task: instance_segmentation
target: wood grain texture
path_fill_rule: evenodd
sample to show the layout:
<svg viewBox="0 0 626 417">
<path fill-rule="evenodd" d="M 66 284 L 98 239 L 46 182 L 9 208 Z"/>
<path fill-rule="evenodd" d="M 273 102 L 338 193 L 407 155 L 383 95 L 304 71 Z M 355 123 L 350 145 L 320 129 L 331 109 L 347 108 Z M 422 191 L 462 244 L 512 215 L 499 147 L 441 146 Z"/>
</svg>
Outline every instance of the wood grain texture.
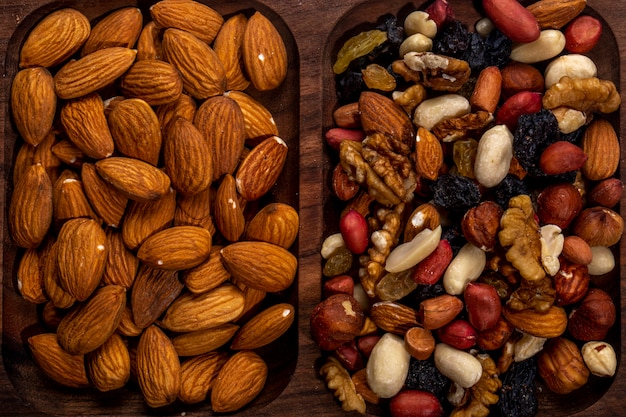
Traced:
<svg viewBox="0 0 626 417">
<path fill-rule="evenodd" d="M 324 213 L 333 211 L 326 188 L 330 162 L 324 151 L 323 130 L 329 127 L 334 95 L 328 57 L 334 41 L 361 23 L 373 23 L 378 16 L 387 12 L 404 13 L 414 7 L 411 2 L 344 0 L 261 0 L 252 4 L 281 17 L 294 40 L 298 55 L 292 64 L 297 74 L 292 88 L 297 89 L 299 107 L 295 112 L 295 125 L 299 127 L 299 164 L 297 191 L 301 226 L 298 242 L 299 270 L 296 291 L 298 313 L 297 352 L 284 352 L 286 356 L 295 355 L 295 369 L 279 376 L 288 382 L 283 390 L 269 395 L 276 398 L 254 409 L 237 415 L 256 416 L 357 416 L 356 412 L 344 414 L 318 375 L 316 362 L 320 355 L 309 334 L 309 315 L 321 296 L 321 262 L 319 251 L 324 233 Z M 25 338 L 37 329 L 30 327 L 34 319 L 35 309 L 26 303 L 18 303 L 13 276 L 3 276 L 0 291 L 0 332 L 2 336 L 0 350 L 0 416 L 95 415 L 180 415 L 183 410 L 186 416 L 207 415 L 208 405 L 152 410 L 145 406 L 136 389 L 122 390 L 121 401 L 116 393 L 104 394 L 91 391 L 88 401 L 81 393 L 63 395 L 55 400 L 55 406 L 43 410 L 39 404 L 50 404 L 50 393 L 64 390 L 33 375 L 31 385 L 22 384 L 22 379 L 31 377 L 32 360 L 24 347 Z M 3 134 L 0 161 L 2 189 L 9 189 L 16 136 L 9 117 L 8 98 L 10 83 L 16 71 L 18 43 L 24 36 L 25 30 L 46 13 L 61 6 L 81 7 L 81 1 L 64 0 L 53 2 L 26 0 L 0 3 L 0 62 L 3 72 L 0 94 L 0 124 Z M 613 383 L 602 381 L 594 387 L 595 393 L 588 390 L 566 399 L 544 394 L 540 416 L 622 416 L 626 387 L 626 361 L 622 360 Z M 605 19 L 615 38 L 617 51 L 606 50 L 601 76 L 609 75 L 617 79 L 622 91 L 626 91 L 626 27 L 622 24 L 626 14 L 626 3 L 613 0 L 588 0 L 589 9 Z M 90 19 L 121 5 L 136 5 L 146 12 L 153 1 L 104 0 L 89 2 Z M 0 235 L 3 245 L 0 258 L 4 273 L 16 260 L 8 235 L 6 221 L 2 220 Z M 619 293 L 621 322 L 626 318 L 626 278 L 613 284 L 614 293 Z M 460 17 L 473 6 L 469 0 L 450 0 Z M 623 360 L 626 347 L 623 328 L 614 341 Z M 236 0 L 219 2 L 225 10 L 236 10 L 239 4 Z M 7 209 L 7 192 L 0 195 L 0 205 L 5 220 Z M 621 243 L 619 255 L 620 266 L 626 265 L 626 248 Z M 589 405 L 584 401 L 587 396 L 597 396 L 597 392 L 603 393 L 600 399 Z M 626 167 L 623 151 L 620 178 L 626 181 Z M 626 133 L 626 123 L 616 121 L 621 137 Z M 622 120 L 626 114 L 623 106 L 617 116 Z M 625 197 L 621 204 L 623 214 L 626 201 Z M 6 305 L 16 306 L 7 312 Z"/>
</svg>

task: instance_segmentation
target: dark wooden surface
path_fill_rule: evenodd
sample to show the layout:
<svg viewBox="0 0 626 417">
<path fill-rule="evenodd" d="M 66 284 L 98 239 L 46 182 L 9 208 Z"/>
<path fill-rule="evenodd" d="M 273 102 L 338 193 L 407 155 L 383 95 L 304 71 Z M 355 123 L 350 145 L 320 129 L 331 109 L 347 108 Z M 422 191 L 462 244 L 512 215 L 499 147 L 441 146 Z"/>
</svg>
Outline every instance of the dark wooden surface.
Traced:
<svg viewBox="0 0 626 417">
<path fill-rule="evenodd" d="M 337 39 L 345 30 L 352 29 L 360 23 L 375 21 L 377 16 L 387 11 L 398 13 L 419 5 L 423 2 L 339 0 L 289 0 L 275 1 L 245 2 L 271 10 L 281 17 L 291 33 L 298 53 L 296 82 L 291 86 L 299 95 L 298 119 L 300 164 L 298 197 L 301 223 L 298 245 L 299 271 L 296 292 L 298 303 L 297 361 L 285 387 L 274 400 L 243 415 L 266 416 L 345 416 L 317 375 L 315 363 L 320 354 L 309 336 L 308 321 L 312 308 L 320 299 L 321 264 L 319 254 L 323 233 L 323 216 L 325 209 L 325 185 L 328 163 L 322 140 L 324 128 L 330 124 L 329 113 L 333 100 L 328 97 L 332 92 L 329 80 L 329 38 Z M 0 352 L 0 416 L 69 415 L 207 415 L 207 407 L 191 407 L 173 410 L 151 410 L 137 406 L 138 396 L 132 394 L 118 401 L 114 395 L 101 397 L 103 408 L 96 408 L 80 394 L 65 396 L 57 401 L 42 397 L 22 382 L 20 363 L 7 366 L 6 359 L 8 349 L 24 349 L 19 338 L 3 337 Z M 3 72 L 0 100 L 0 124 L 3 134 L 0 158 L 3 191 L 11 177 L 10 162 L 14 147 L 6 142 L 14 137 L 8 118 L 7 96 L 16 58 L 6 51 L 15 41 L 14 34 L 17 28 L 43 5 L 52 8 L 81 3 L 69 1 L 2 1 L 0 7 L 0 66 Z M 602 389 L 599 401 L 576 408 L 576 400 L 560 401 L 549 399 L 540 415 L 612 416 L 623 415 L 626 395 L 626 365 L 622 359 L 614 382 L 608 387 L 601 384 L 592 389 Z M 606 51 L 611 68 L 623 92 L 626 86 L 625 59 L 626 53 L 626 29 L 623 24 L 626 13 L 626 3 L 613 0 L 588 0 L 588 5 L 603 17 L 617 39 L 616 50 Z M 0 335 L 8 323 L 19 322 L 20 311 L 7 311 L 0 307 Z M 615 286 L 619 294 L 621 320 L 616 325 L 622 328 L 626 312 L 626 281 L 621 280 L 621 284 Z M 146 9 L 150 1 L 106 1 L 96 2 L 103 10 L 122 5 L 137 5 Z M 11 277 L 3 276 L 0 288 L 0 299 L 5 300 L 8 292 L 15 292 Z M 472 7 L 469 0 L 449 0 L 460 14 Z M 617 335 L 618 356 L 624 357 L 624 331 Z M 4 246 L 9 245 L 6 223 L 3 219 L 0 235 Z M 0 195 L 0 206 L 5 220 L 7 207 L 6 194 Z M 620 245 L 619 264 L 626 264 L 624 245 Z M 5 250 L 0 253 L 1 264 L 15 261 L 7 258 Z M 598 393 L 581 390 L 577 395 L 596 397 Z M 626 123 L 618 123 L 621 136 L 626 132 Z M 56 404 L 45 409 L 37 408 L 38 404 Z M 622 159 L 621 176 L 623 180 L 625 163 Z M 625 113 L 623 106 L 618 117 L 623 118 Z M 118 409 L 114 414 L 102 410 Z"/>
</svg>

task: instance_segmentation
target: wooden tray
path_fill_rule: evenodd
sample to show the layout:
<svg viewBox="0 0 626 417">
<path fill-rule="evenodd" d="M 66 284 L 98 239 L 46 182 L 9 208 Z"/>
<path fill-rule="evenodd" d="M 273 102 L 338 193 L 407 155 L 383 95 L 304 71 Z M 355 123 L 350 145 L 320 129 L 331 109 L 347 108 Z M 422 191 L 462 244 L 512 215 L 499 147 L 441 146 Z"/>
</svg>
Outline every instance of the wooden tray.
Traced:
<svg viewBox="0 0 626 417">
<path fill-rule="evenodd" d="M 299 271 L 293 294 L 286 295 L 297 303 L 299 325 L 288 337 L 282 348 L 286 359 L 259 399 L 239 415 L 254 416 L 340 416 L 344 414 L 317 374 L 316 361 L 321 355 L 309 336 L 309 315 L 321 296 L 321 261 L 319 250 L 325 231 L 323 217 L 334 209 L 326 187 L 331 164 L 323 143 L 323 131 L 330 126 L 334 95 L 330 65 L 341 37 L 361 24 L 374 23 L 379 15 L 390 12 L 401 16 L 421 5 L 423 1 L 298 0 L 203 1 L 225 14 L 248 8 L 255 8 L 267 13 L 279 28 L 292 55 L 289 77 L 289 90 L 281 95 L 273 108 L 279 121 L 286 126 L 284 135 L 299 157 L 287 171 L 291 174 L 286 195 L 280 195 L 299 206 L 301 226 L 297 248 Z M 12 78 L 17 70 L 17 52 L 26 33 L 40 17 L 48 11 L 67 6 L 77 7 L 93 18 L 118 7 L 134 5 L 146 11 L 154 1 L 132 0 L 71 1 L 24 0 L 0 4 L 0 61 L 4 70 L 0 100 L 0 124 L 4 130 L 0 158 L 3 193 L 0 199 L 2 217 L 0 262 L 3 266 L 0 293 L 0 332 L 2 336 L 0 354 L 0 416 L 87 415 L 211 415 L 209 404 L 189 406 L 177 405 L 155 410 L 146 407 L 136 389 L 104 394 L 89 390 L 62 389 L 46 380 L 36 369 L 24 344 L 24 337 L 33 330 L 35 307 L 20 300 L 15 287 L 16 249 L 11 245 L 6 220 L 16 137 L 9 115 L 8 94 Z M 540 416 L 614 416 L 623 414 L 623 400 L 626 396 L 626 365 L 620 360 L 617 374 L 613 380 L 604 380 L 577 391 L 573 396 L 561 397 L 542 394 Z M 626 30 L 623 26 L 626 10 L 626 3 L 607 0 L 588 0 L 589 11 L 604 19 L 609 29 L 594 54 L 600 69 L 600 76 L 611 79 L 625 92 L 626 82 Z M 626 312 L 626 287 L 615 277 L 610 287 L 620 307 L 620 317 L 611 340 L 621 360 L 626 345 L 622 325 Z M 459 17 L 468 23 L 477 15 L 470 0 L 450 0 Z M 626 133 L 626 124 L 620 123 L 626 113 L 623 106 L 616 115 L 615 124 L 620 134 Z M 625 245 L 619 244 L 619 265 L 626 263 Z M 625 181 L 625 164 L 621 163 L 620 176 Z"/>
</svg>

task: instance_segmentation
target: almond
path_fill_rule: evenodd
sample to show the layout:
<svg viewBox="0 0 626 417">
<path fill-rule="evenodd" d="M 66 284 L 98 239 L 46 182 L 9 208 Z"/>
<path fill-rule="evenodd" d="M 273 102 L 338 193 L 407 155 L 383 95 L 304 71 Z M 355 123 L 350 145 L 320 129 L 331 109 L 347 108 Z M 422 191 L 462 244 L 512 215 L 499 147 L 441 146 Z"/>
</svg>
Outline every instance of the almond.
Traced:
<svg viewBox="0 0 626 417">
<path fill-rule="evenodd" d="M 257 10 L 248 20 L 244 31 L 242 43 L 242 51 L 244 66 L 253 86 L 260 91 L 265 91 L 272 90 L 280 86 L 286 77 L 288 68 L 286 47 L 280 34 L 271 21 L 264 15 Z"/>
<path fill-rule="evenodd" d="M 178 274 L 174 271 L 170 271 L 158 270 L 142 264 L 135 279 L 131 296 L 131 306 L 134 322 L 139 328 L 145 328 L 155 322 L 170 305 L 180 294 L 185 286 L 178 280 Z"/>
<path fill-rule="evenodd" d="M 64 289 L 79 301 L 83 301 L 87 299 L 99 284 L 102 278 L 107 257 L 106 235 L 96 220 L 84 218 L 71 219 L 64 223 L 59 232 L 57 243 L 57 255 L 59 278 L 59 282 Z"/>
<path fill-rule="evenodd" d="M 242 154 L 246 137 L 244 115 L 236 101 L 229 97 L 223 96 L 216 96 L 205 100 L 199 107 L 195 115 L 194 123 L 206 140 L 211 150 L 213 172 L 212 179 L 215 181 L 225 174 L 233 174 Z"/>
<path fill-rule="evenodd" d="M 162 52 L 162 47 L 160 34 L 160 30 L 154 21 L 151 21 L 145 24 L 138 38 L 136 47 L 137 51 L 137 61 L 144 60 L 162 60 L 163 57 Z"/>
<path fill-rule="evenodd" d="M 242 206 L 239 202 L 235 181 L 231 174 L 225 174 L 219 186 L 215 197 L 214 208 L 214 217 L 216 226 L 225 239 L 231 242 L 237 241 L 243 233 L 245 228 L 245 220 Z"/>
<path fill-rule="evenodd" d="M 118 327 L 126 301 L 126 289 L 120 286 L 110 285 L 99 288 L 86 302 L 76 305 L 60 322 L 57 331 L 58 342 L 69 354 L 85 354 L 94 350 L 105 343 Z"/>
<path fill-rule="evenodd" d="M 61 67 L 54 77 L 55 87 L 58 96 L 63 99 L 69 99 L 81 97 L 108 85 L 127 71 L 134 62 L 136 54 L 136 50 L 123 47 L 110 47 L 98 50 L 75 61 L 70 61 Z"/>
<path fill-rule="evenodd" d="M 180 116 L 186 120 L 193 121 L 197 110 L 197 105 L 194 99 L 190 96 L 184 93 L 183 92 L 176 101 L 158 106 L 156 109 L 156 113 L 160 123 L 162 130 L 166 129 L 170 122 Z"/>
<path fill-rule="evenodd" d="M 247 225 L 245 234 L 247 240 L 252 240 L 263 241 L 275 244 L 287 249 L 293 244 L 297 236 L 299 228 L 299 216 L 296 210 L 291 206 L 286 203 L 271 203 L 262 208 Z"/>
<path fill-rule="evenodd" d="M 30 166 L 15 185 L 9 206 L 8 221 L 11 237 L 17 246 L 25 248 L 35 248 L 42 242 L 48 231 L 52 222 L 53 214 L 53 187 L 49 177 L 41 163 Z"/>
<path fill-rule="evenodd" d="M 247 17 L 242 13 L 238 13 L 227 19 L 218 33 L 213 43 L 213 47 L 224 67 L 226 73 L 227 83 L 227 90 L 237 90 L 242 91 L 246 89 L 250 83 L 244 74 L 243 63 L 242 45 L 247 21 Z"/>
<path fill-rule="evenodd" d="M 99 94 L 94 92 L 79 98 L 65 102 L 60 113 L 60 120 L 70 140 L 83 152 L 88 156 L 95 159 L 101 159 L 112 155 L 114 148 L 114 142 L 109 129 L 104 111 L 104 104 Z"/>
<path fill-rule="evenodd" d="M 111 184 L 129 198 L 136 201 L 145 201 L 158 199 L 165 195 L 170 189 L 170 179 L 163 171 L 145 162 L 134 158 L 124 157 L 110 157 L 99 161 L 95 163 L 98 174 L 105 180 Z"/>
<path fill-rule="evenodd" d="M 527 10 L 531 12 L 542 29 L 560 29 L 581 13 L 586 8 L 586 0 L 540 0 L 528 6 Z"/>
<path fill-rule="evenodd" d="M 588 179 L 593 181 L 602 180 L 611 177 L 616 171 L 619 164 L 620 156 L 620 149 L 619 140 L 615 130 L 609 121 L 605 119 L 594 119 L 586 129 L 584 133 L 581 146 L 583 151 L 588 157 L 582 168 L 582 172 Z"/>
<path fill-rule="evenodd" d="M 189 225 L 202 227 L 214 233 L 215 229 L 213 223 L 210 211 L 210 195 L 212 191 L 210 187 L 205 190 L 195 194 L 187 196 L 181 195 L 177 196 L 177 202 L 174 219 L 174 225 L 178 226 L 183 225 Z"/>
<path fill-rule="evenodd" d="M 170 178 L 173 188 L 182 195 L 191 195 L 201 192 L 209 187 L 213 174 L 213 167 L 210 147 L 198 129 L 189 120 L 179 117 L 169 123 L 165 132 L 163 148 L 164 169 Z"/>
<path fill-rule="evenodd" d="M 367 135 L 377 132 L 385 135 L 389 135 L 408 147 L 414 139 L 414 129 L 412 121 L 402 107 L 397 104 L 392 100 L 376 92 L 366 91 L 361 94 L 359 100 L 359 108 L 362 127 Z"/>
<path fill-rule="evenodd" d="M 89 376 L 94 386 L 100 391 L 105 392 L 117 389 L 123 387 L 128 381 L 130 377 L 130 357 L 126 343 L 118 333 L 113 333 L 105 343 L 92 352 L 86 355 L 86 363 Z"/>
<path fill-rule="evenodd" d="M 226 76 L 225 71 L 215 51 L 207 44 L 189 32 L 178 29 L 171 28 L 165 30 L 162 40 L 162 44 L 164 59 L 175 67 L 180 72 L 185 90 L 193 97 L 197 99 L 205 99 L 209 97 L 223 94 L 226 88 Z M 190 3 L 186 1 L 182 3 Z"/>
<path fill-rule="evenodd" d="M 184 272 L 182 279 L 189 291 L 196 293 L 202 293 L 217 287 L 222 283 L 228 280 L 231 276 L 223 264 L 219 253 L 224 246 L 216 245 L 211 248 L 211 253 L 208 259 L 199 265 Z"/>
<path fill-rule="evenodd" d="M 552 338 L 560 336 L 566 330 L 567 324 L 567 316 L 563 307 L 551 306 L 546 313 L 540 313 L 532 309 L 528 309 L 517 311 L 505 306 L 502 310 L 504 318 L 511 324 L 519 330 L 537 337 Z"/>
<path fill-rule="evenodd" d="M 295 277 L 297 266 L 297 260 L 294 255 L 280 246 L 265 242 L 241 241 L 225 246 L 220 253 L 227 270 L 232 274 L 234 279 L 250 287 L 269 292 L 280 292 L 290 286 Z"/>
<path fill-rule="evenodd" d="M 87 158 L 87 157 L 75 144 L 70 141 L 66 139 L 62 139 L 57 142 L 54 145 L 51 149 L 51 151 L 55 158 L 61 162 L 73 167 L 80 168 Z"/>
<path fill-rule="evenodd" d="M 90 385 L 85 366 L 84 355 L 74 355 L 67 352 L 58 344 L 57 337 L 55 333 L 42 333 L 28 338 L 28 345 L 35 361 L 39 367 L 48 377 L 62 385 L 74 388 L 86 387 Z"/>
<path fill-rule="evenodd" d="M 270 111 L 261 103 L 246 93 L 239 91 L 228 91 L 224 95 L 234 100 L 239 106 L 243 114 L 244 120 L 244 125 L 246 140 L 253 145 L 258 143 L 267 138 L 273 136 L 278 136 L 279 134 L 277 126 Z"/>
<path fill-rule="evenodd" d="M 235 335 L 231 343 L 231 349 L 237 350 L 256 349 L 271 343 L 284 334 L 291 326 L 295 317 L 295 310 L 293 306 L 287 303 L 279 303 L 267 308 L 256 315 L 242 326 Z"/>
<path fill-rule="evenodd" d="M 578 236 L 572 235 L 564 237 L 563 247 L 561 255 L 566 259 L 576 264 L 587 265 L 591 262 L 593 256 L 592 253 L 591 248 L 587 242 Z"/>
<path fill-rule="evenodd" d="M 184 30 L 192 34 L 204 42 L 208 45 L 212 42 L 222 26 L 223 22 L 223 17 L 216 11 L 210 7 L 197 1 L 181 0 L 174 1 L 159 1 L 150 7 L 150 14 L 158 28 L 175 28 Z"/>
<path fill-rule="evenodd" d="M 236 320 L 238 322 L 244 322 L 256 313 L 259 309 L 261 305 L 262 301 L 264 301 L 267 295 L 266 291 L 261 290 L 247 286 L 243 283 L 239 282 L 235 279 L 233 279 L 234 284 L 238 286 L 243 293 L 245 301 L 243 310 Z"/>
<path fill-rule="evenodd" d="M 144 329 L 137 326 L 134 322 L 131 309 L 127 305 L 123 311 L 121 320 L 117 330 L 118 333 L 124 336 L 133 337 L 141 335 Z"/>
<path fill-rule="evenodd" d="M 100 221 L 92 209 L 84 191 L 82 183 L 76 173 L 66 170 L 60 176 L 55 183 L 53 189 L 53 196 L 54 218 L 55 224 L 59 227 L 64 221 L 74 218 L 87 217 Z"/>
<path fill-rule="evenodd" d="M 224 352 L 210 352 L 189 359 L 182 363 L 181 368 L 181 389 L 178 397 L 183 403 L 190 404 L 198 403 L 205 400 L 209 391 L 210 391 L 221 368 L 228 358 L 228 354 Z"/>
<path fill-rule="evenodd" d="M 121 77 L 120 86 L 121 90 L 125 97 L 130 98 L 140 98 L 152 106 L 156 106 L 173 102 L 179 98 L 183 90 L 183 82 L 179 72 L 174 66 L 164 61 L 152 59 L 146 59 L 144 60 L 136 61 L 125 74 Z"/>
<path fill-rule="evenodd" d="M 441 168 L 443 165 L 443 149 L 437 137 L 425 128 L 419 127 L 415 141 L 415 165 L 416 171 L 420 176 L 432 181 L 437 179 Z"/>
<path fill-rule="evenodd" d="M 11 111 L 16 128 L 24 141 L 34 146 L 40 145 L 52 128 L 57 104 L 57 100 L 52 76 L 46 68 L 40 67 L 22 69 L 15 75 L 11 87 L 11 95 L 10 99 Z"/>
<path fill-rule="evenodd" d="M 252 149 L 246 156 L 240 164 L 236 174 L 236 182 L 237 190 L 242 197 L 249 201 L 258 200 L 269 191 L 279 178 L 287 158 L 288 146 L 282 139 L 277 136 L 273 136 L 264 140 Z"/>
<path fill-rule="evenodd" d="M 58 65 L 78 51 L 90 35 L 91 26 L 88 18 L 76 9 L 68 8 L 62 8 L 47 15 L 30 31 L 20 51 L 19 64 L 21 68 L 35 67 L 39 66 L 48 68 Z"/>
<path fill-rule="evenodd" d="M 212 237 L 210 232 L 205 229 L 194 226 L 175 226 L 156 233 L 145 240 L 138 249 L 137 256 L 144 263 L 158 269 L 175 270 L 188 269 L 198 265 L 208 258 L 211 248 Z"/>
<path fill-rule="evenodd" d="M 108 254 L 102 281 L 103 285 L 119 285 L 128 289 L 133 286 L 139 265 L 139 262 L 134 253 L 124 245 L 121 232 L 113 228 L 107 228 L 105 231 L 108 250 Z"/>
<path fill-rule="evenodd" d="M 81 56 L 87 55 L 97 50 L 109 47 L 119 47 L 132 48 L 135 44 L 139 36 L 142 29 L 143 18 L 141 10 L 136 7 L 124 7 L 110 13 L 101 20 L 93 27 L 87 40 L 84 44 L 81 50 Z"/>
<path fill-rule="evenodd" d="M 163 196 L 157 200 L 145 202 L 131 201 L 127 208 L 121 230 L 122 232 L 122 238 L 125 246 L 131 250 L 137 250 L 146 239 L 156 233 L 165 229 L 171 225 L 176 208 L 176 194 L 172 189 Z"/>
<path fill-rule="evenodd" d="M 400 335 L 404 335 L 407 330 L 418 325 L 419 324 L 416 310 L 395 302 L 385 301 L 375 303 L 372 307 L 370 315 L 371 318 L 378 327 L 388 332 Z"/>
<path fill-rule="evenodd" d="M 136 362 L 137 380 L 144 399 L 148 406 L 155 408 L 170 404 L 176 400 L 180 391 L 181 381 L 180 370 L 181 366 L 180 361 L 172 344 L 167 335 L 154 324 L 143 332 L 137 345 Z"/>
<path fill-rule="evenodd" d="M 85 193 L 92 208 L 97 214 L 108 226 L 119 227 L 121 223 L 129 199 L 120 191 L 104 180 L 98 174 L 95 165 L 91 163 L 83 163 L 80 175 Z"/>
<path fill-rule="evenodd" d="M 179 356 L 193 356 L 205 354 L 215 350 L 225 345 L 230 340 L 240 327 L 232 323 L 226 323 L 216 327 L 184 333 L 176 336 L 172 339 L 174 345 Z"/>
<path fill-rule="evenodd" d="M 265 362 L 259 355 L 252 351 L 245 350 L 235 353 L 222 367 L 214 383 L 211 393 L 211 406 L 214 412 L 232 412 L 240 409 L 254 399 L 264 387 L 268 372 L 268 368 Z"/>
<path fill-rule="evenodd" d="M 67 309 L 75 303 L 76 299 L 60 285 L 57 256 L 57 243 L 53 243 L 51 247 L 48 255 L 43 265 L 43 274 L 44 286 L 46 294 L 55 308 Z"/>
<path fill-rule="evenodd" d="M 164 328 L 177 332 L 190 332 L 213 328 L 230 322 L 240 314 L 244 306 L 244 298 L 242 292 L 234 285 L 226 283 L 210 291 L 200 294 L 184 293 L 175 300 L 168 308 L 161 322 Z"/>
<path fill-rule="evenodd" d="M 47 297 L 44 291 L 43 271 L 40 267 L 41 260 L 39 250 L 32 248 L 26 250 L 20 259 L 17 271 L 17 287 L 22 297 L 26 300 L 34 304 L 39 304 L 48 301 Z"/>
</svg>

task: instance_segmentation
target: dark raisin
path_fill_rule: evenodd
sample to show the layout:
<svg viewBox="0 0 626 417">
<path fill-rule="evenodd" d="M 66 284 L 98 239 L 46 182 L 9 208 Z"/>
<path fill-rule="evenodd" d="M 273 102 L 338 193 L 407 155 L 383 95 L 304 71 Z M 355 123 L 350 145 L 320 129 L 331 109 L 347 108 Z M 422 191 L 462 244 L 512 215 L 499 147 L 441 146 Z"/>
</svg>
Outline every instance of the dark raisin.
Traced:
<svg viewBox="0 0 626 417">
<path fill-rule="evenodd" d="M 480 190 L 477 184 L 469 178 L 463 176 L 451 174 L 445 174 L 440 176 L 431 186 L 431 190 L 433 194 L 434 203 L 442 208 L 450 210 L 466 210 L 479 203 L 481 198 Z"/>
<path fill-rule="evenodd" d="M 441 240 L 447 240 L 451 246 L 454 257 L 458 252 L 467 242 L 465 237 L 462 232 L 461 225 L 461 219 L 455 221 L 448 226 L 444 227 L 442 233 Z"/>
<path fill-rule="evenodd" d="M 512 41 L 496 28 L 485 38 L 485 66 L 493 66 L 502 67 L 510 61 L 510 56 L 512 45 Z"/>
<path fill-rule="evenodd" d="M 514 141 L 513 146 L 514 154 L 523 168 L 531 175 L 540 176 L 544 175 L 539 166 L 539 158 L 546 147 L 560 139 L 560 134 L 557 119 L 551 111 L 544 109 L 536 113 L 521 115 L 518 120 L 518 125 L 514 133 Z"/>
<path fill-rule="evenodd" d="M 419 303 L 427 299 L 433 298 L 441 295 L 446 294 L 444 287 L 441 283 L 436 283 L 429 285 L 420 285 L 412 292 L 411 296 L 412 300 L 411 305 L 413 307 L 419 308 Z M 407 299 L 407 305 L 409 302 Z"/>
<path fill-rule="evenodd" d="M 399 48 L 404 38 L 404 31 L 403 26 L 399 25 L 396 17 L 391 14 L 385 14 L 380 19 L 380 24 L 374 28 L 386 32 L 387 36 L 387 41 L 374 49 L 367 57 L 371 62 L 375 62 L 382 66 L 390 65 L 393 61 L 398 59 L 399 53 Z"/>
<path fill-rule="evenodd" d="M 339 102 L 345 103 L 349 103 L 358 101 L 361 92 L 366 88 L 361 71 L 356 71 L 348 70 L 336 77 L 336 91 Z"/>
<path fill-rule="evenodd" d="M 537 413 L 538 407 L 538 400 L 536 394 L 536 384 L 535 379 L 537 372 L 537 366 L 533 358 L 518 362 L 513 363 L 502 379 L 502 385 L 499 398 L 497 405 L 503 417 L 532 417 Z"/>
<path fill-rule="evenodd" d="M 470 46 L 471 40 L 471 34 L 463 24 L 459 20 L 454 20 L 447 25 L 446 27 L 439 31 L 433 40 L 433 52 L 444 55 L 460 59 L 465 55 Z"/>
<path fill-rule="evenodd" d="M 500 184 L 494 188 L 494 199 L 503 209 L 507 209 L 510 198 L 523 194 L 529 195 L 530 194 L 524 181 L 513 175 L 508 174 Z"/>
<path fill-rule="evenodd" d="M 409 369 L 405 384 L 408 389 L 422 390 L 431 393 L 443 401 L 447 393 L 450 382 L 450 380 L 440 372 L 431 361 L 425 360 L 418 360 L 414 358 L 411 358 Z"/>
</svg>

